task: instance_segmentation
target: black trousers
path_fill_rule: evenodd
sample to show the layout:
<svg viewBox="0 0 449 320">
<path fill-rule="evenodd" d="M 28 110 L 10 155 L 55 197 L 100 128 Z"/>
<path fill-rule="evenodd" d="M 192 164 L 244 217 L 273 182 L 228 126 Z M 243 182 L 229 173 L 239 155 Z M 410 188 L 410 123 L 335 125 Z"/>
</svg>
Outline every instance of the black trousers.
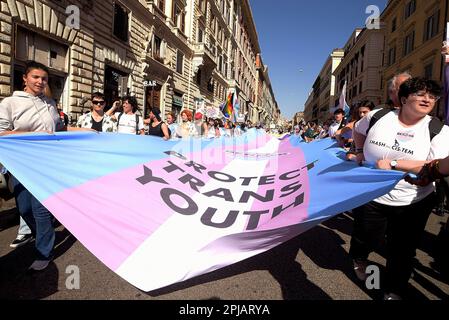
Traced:
<svg viewBox="0 0 449 320">
<path fill-rule="evenodd" d="M 445 205 L 445 203 L 447 207 L 449 200 L 448 198 L 449 194 L 449 187 L 445 179 L 440 179 L 436 181 L 436 186 L 437 202 L 436 204 L 438 208 L 444 209 Z"/>
<path fill-rule="evenodd" d="M 434 192 L 419 202 L 404 206 L 389 206 L 377 203 L 373 201 L 353 210 L 354 216 L 354 222 L 351 243 L 349 252 L 353 259 L 367 259 L 370 253 L 386 240 L 387 249 L 386 278 L 384 291 L 390 293 L 395 293 L 401 295 L 405 293 L 413 268 L 413 262 L 415 255 L 429 216 L 435 204 L 436 198 Z"/>
</svg>

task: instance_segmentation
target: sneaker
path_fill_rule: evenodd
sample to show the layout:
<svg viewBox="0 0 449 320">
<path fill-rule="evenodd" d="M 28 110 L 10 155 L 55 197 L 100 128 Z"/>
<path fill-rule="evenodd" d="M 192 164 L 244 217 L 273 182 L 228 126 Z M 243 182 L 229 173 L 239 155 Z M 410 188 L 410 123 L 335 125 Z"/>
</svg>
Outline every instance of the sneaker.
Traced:
<svg viewBox="0 0 449 320">
<path fill-rule="evenodd" d="M 51 260 L 35 260 L 29 268 L 29 270 L 40 271 L 41 271 L 48 267 L 49 264 Z"/>
<path fill-rule="evenodd" d="M 360 281 L 366 281 L 367 278 L 366 269 L 368 265 L 368 261 L 364 259 L 354 259 L 353 262 L 354 271 L 357 277 Z"/>
<path fill-rule="evenodd" d="M 383 300 L 387 301 L 394 300 L 402 300 L 402 299 L 399 295 L 392 293 L 385 293 L 384 296 Z"/>
<path fill-rule="evenodd" d="M 23 235 L 18 235 L 17 237 L 10 245 L 11 248 L 17 248 L 24 245 L 29 242 L 33 240 L 33 238 L 34 238 L 32 234 L 27 234 Z"/>
</svg>

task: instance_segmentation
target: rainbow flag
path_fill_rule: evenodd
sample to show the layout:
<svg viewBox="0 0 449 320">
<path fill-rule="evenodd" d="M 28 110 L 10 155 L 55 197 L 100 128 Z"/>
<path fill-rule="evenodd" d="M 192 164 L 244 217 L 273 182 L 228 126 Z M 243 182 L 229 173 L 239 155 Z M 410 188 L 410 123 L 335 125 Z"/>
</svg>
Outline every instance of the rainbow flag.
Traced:
<svg viewBox="0 0 449 320">
<path fill-rule="evenodd" d="M 235 138 L 162 140 L 158 137 L 107 133 L 63 132 L 52 135 L 41 133 L 0 137 L 0 162 L 94 255 L 113 271 L 141 290 L 150 291 L 192 278 L 216 270 L 266 251 L 302 233 L 337 214 L 357 207 L 390 191 L 404 175 L 398 171 L 385 171 L 359 166 L 354 162 L 345 161 L 344 152 L 330 138 L 306 144 L 294 135 L 280 139 L 268 135 L 262 130 L 251 129 L 246 133 Z"/>
<path fill-rule="evenodd" d="M 226 118 L 231 120 L 234 112 L 234 93 L 232 92 L 230 92 L 224 105 L 223 104 L 222 112 L 225 117 Z"/>
</svg>

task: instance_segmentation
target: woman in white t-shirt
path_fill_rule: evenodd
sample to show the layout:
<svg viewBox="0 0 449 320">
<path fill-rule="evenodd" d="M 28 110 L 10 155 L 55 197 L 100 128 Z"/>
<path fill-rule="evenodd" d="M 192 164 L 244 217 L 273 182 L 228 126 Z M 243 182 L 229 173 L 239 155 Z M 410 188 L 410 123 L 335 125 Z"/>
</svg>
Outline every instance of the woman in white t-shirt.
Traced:
<svg viewBox="0 0 449 320">
<path fill-rule="evenodd" d="M 106 114 L 111 116 L 112 120 L 117 121 L 117 133 L 144 135 L 144 127 L 143 118 L 137 115 L 138 105 L 136 98 L 132 96 L 126 96 L 122 98 L 123 104 L 122 103 L 123 112 L 113 112 L 119 107 L 119 103 L 115 102 L 110 110 Z"/>
<path fill-rule="evenodd" d="M 430 185 L 422 187 L 409 184 L 402 179 L 390 192 L 360 207 L 353 210 L 355 220 L 351 243 L 350 254 L 354 260 L 354 269 L 358 278 L 362 280 L 367 277 L 365 270 L 368 264 L 368 254 L 384 241 L 386 235 L 388 252 L 386 268 L 385 294 L 384 298 L 388 300 L 399 299 L 405 295 L 409 278 L 412 272 L 415 252 L 434 204 L 434 186 Z M 410 160 L 430 160 L 447 156 L 449 152 L 449 128 L 445 125 L 435 137 L 431 139 L 429 124 L 433 118 L 427 115 L 432 111 L 441 93 L 441 88 L 437 82 L 421 78 L 412 78 L 402 84 L 399 91 L 400 108 L 390 112 L 382 117 L 370 128 L 371 119 L 380 110 L 374 110 L 355 124 L 354 137 L 358 162 L 366 161 L 377 165 L 379 169 L 399 170 L 406 171 L 410 170 Z"/>
</svg>

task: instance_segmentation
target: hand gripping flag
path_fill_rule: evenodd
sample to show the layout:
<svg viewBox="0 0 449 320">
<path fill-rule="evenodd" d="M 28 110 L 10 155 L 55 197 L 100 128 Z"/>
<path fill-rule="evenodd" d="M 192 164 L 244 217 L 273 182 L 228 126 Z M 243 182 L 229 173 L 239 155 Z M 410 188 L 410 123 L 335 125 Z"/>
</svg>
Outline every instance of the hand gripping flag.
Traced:
<svg viewBox="0 0 449 320">
<path fill-rule="evenodd" d="M 254 129 L 236 138 L 194 139 L 165 141 L 157 137 L 99 133 L 72 133 L 12 135 L 0 138 L 0 162 L 92 253 L 108 267 L 139 289 L 151 291 L 224 267 L 273 248 L 337 214 L 356 207 L 388 192 L 403 177 L 399 171 L 382 171 L 356 165 L 344 160 L 344 152 L 327 139 L 307 144 L 292 136 L 280 140 Z"/>
</svg>

